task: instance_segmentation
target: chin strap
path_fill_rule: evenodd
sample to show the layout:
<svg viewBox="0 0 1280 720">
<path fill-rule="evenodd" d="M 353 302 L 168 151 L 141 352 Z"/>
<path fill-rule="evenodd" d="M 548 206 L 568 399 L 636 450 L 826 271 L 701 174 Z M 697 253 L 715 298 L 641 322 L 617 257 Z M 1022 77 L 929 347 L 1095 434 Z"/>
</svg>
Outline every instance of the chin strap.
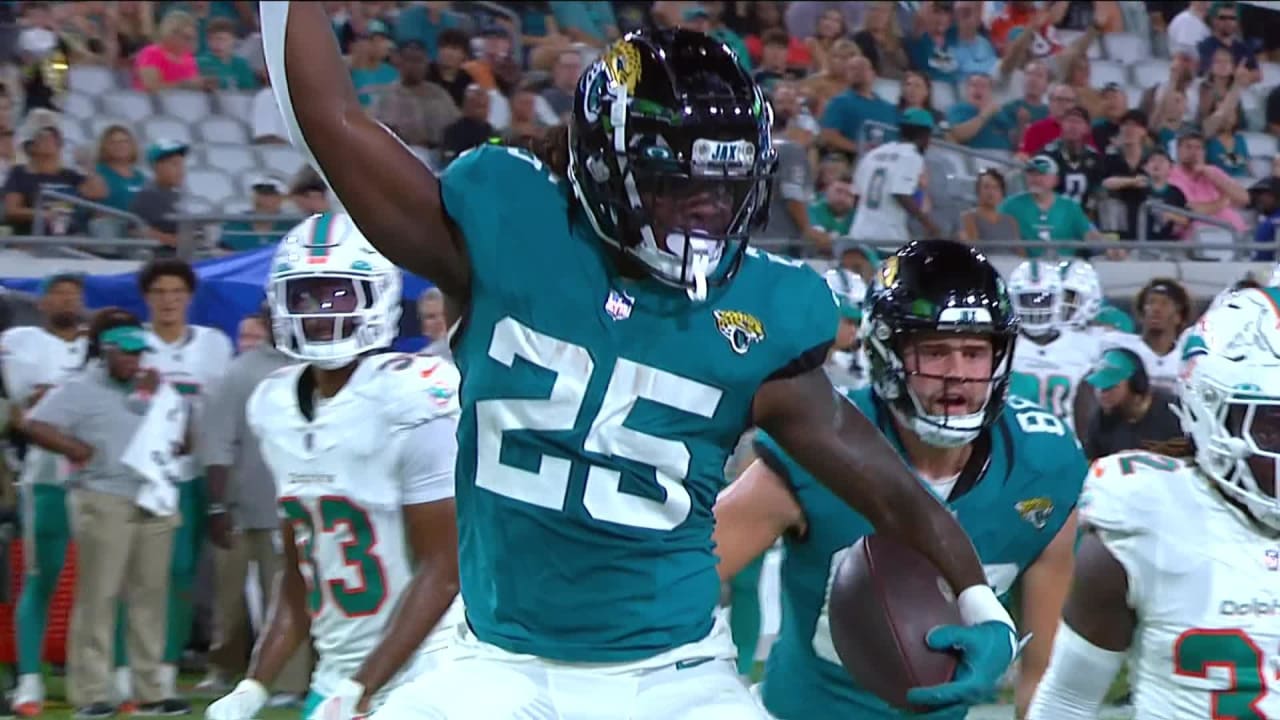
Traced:
<svg viewBox="0 0 1280 720">
<path fill-rule="evenodd" d="M 687 290 L 690 299 L 699 302 L 704 301 L 707 296 L 707 281 L 706 277 L 710 264 L 710 260 L 705 254 L 696 254 L 691 260 L 690 267 L 690 271 L 693 277 L 694 285 Z"/>
</svg>

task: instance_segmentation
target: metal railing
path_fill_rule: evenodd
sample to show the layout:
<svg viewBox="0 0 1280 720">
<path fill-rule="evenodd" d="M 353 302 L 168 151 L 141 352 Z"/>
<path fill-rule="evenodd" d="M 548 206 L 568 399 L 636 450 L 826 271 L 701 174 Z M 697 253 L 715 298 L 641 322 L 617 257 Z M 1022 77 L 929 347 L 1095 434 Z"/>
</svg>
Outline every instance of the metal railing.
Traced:
<svg viewBox="0 0 1280 720">
<path fill-rule="evenodd" d="M 1141 243 L 1140 249 L 1157 249 L 1155 245 L 1165 245 L 1170 243 L 1149 240 L 1152 210 L 1185 217 L 1194 222 L 1222 229 L 1229 233 L 1233 241 L 1229 243 L 1197 243 L 1197 247 L 1188 248 L 1185 241 L 1175 242 L 1183 252 L 1193 252 L 1219 250 L 1275 250 L 1277 247 L 1251 241 L 1245 233 L 1240 232 L 1230 223 L 1219 218 L 1192 211 L 1186 208 L 1171 205 L 1152 199 L 1144 202 L 1139 209 L 1137 235 L 1137 242 Z"/>
</svg>

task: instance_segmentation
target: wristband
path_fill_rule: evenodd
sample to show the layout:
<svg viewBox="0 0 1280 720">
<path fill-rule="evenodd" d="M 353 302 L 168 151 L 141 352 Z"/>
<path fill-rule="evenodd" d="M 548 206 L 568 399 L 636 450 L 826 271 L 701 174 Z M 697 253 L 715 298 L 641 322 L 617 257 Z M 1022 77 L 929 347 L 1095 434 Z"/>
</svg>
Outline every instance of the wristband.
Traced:
<svg viewBox="0 0 1280 720">
<path fill-rule="evenodd" d="M 983 585 L 975 585 L 963 590 L 957 598 L 957 604 L 963 622 L 968 626 L 973 626 L 988 622 L 998 622 L 1009 628 L 1009 635 L 1012 651 L 1015 657 L 1019 649 L 1019 645 L 1016 628 L 1011 617 L 989 586 Z"/>
</svg>

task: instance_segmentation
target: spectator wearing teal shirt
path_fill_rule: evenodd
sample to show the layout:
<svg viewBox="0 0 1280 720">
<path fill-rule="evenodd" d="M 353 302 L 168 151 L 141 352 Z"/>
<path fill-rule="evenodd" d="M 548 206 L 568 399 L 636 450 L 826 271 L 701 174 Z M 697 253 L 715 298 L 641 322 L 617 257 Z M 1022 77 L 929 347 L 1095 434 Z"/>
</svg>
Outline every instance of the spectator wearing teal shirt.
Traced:
<svg viewBox="0 0 1280 720">
<path fill-rule="evenodd" d="M 1093 227 L 1079 204 L 1055 192 L 1058 170 L 1056 162 L 1046 155 L 1037 155 L 1026 164 L 1025 170 L 1029 191 L 1009 197 L 1000 205 L 1000 212 L 1012 216 L 1019 227 L 1021 241 L 1038 241 L 1046 245 L 1099 239 L 1100 235 Z M 1044 252 L 1038 247 L 1028 247 L 1025 253 L 1029 257 L 1040 257 Z"/>
<path fill-rule="evenodd" d="M 137 166 L 139 150 L 136 141 L 129 129 L 121 125 L 111 125 L 100 136 L 95 172 L 105 183 L 107 190 L 107 196 L 99 202 L 118 210 L 128 212 L 134 194 L 146 184 L 147 178 Z"/>
<path fill-rule="evenodd" d="M 899 113 L 897 108 L 874 93 L 875 72 L 867 58 L 859 56 L 849 60 L 850 88 L 832 98 L 827 104 L 821 120 L 821 139 L 823 144 L 830 148 L 840 150 L 850 154 L 857 154 L 863 126 L 866 121 L 873 121 L 895 128 L 899 120 Z"/>
<path fill-rule="evenodd" d="M 562 33 L 568 36 L 571 40 L 584 43 L 597 48 L 620 36 L 615 15 L 612 8 L 612 3 L 604 2 L 558 1 L 552 0 L 549 4 L 555 20 Z"/>
<path fill-rule="evenodd" d="M 976 149 L 1010 151 L 1014 149 L 1013 141 L 1016 125 L 1006 110 L 999 105 L 993 93 L 991 78 L 987 75 L 975 74 L 969 76 L 965 83 L 966 101 L 955 104 L 946 112 L 950 130 L 947 137 L 950 141 Z"/>
<path fill-rule="evenodd" d="M 379 19 L 367 22 L 366 32 L 355 39 L 351 46 L 351 77 L 358 94 L 360 104 L 366 108 L 370 107 L 379 92 L 399 82 L 399 72 L 386 61 L 391 45 L 391 36 L 389 27 Z"/>
<path fill-rule="evenodd" d="M 219 247 L 232 251 L 243 251 L 276 244 L 291 228 L 295 223 L 291 220 L 280 220 L 263 222 L 233 221 L 224 223 L 219 240 Z M 276 177 L 262 176 L 254 180 L 252 187 L 252 209 L 249 214 L 258 215 L 280 215 L 287 187 Z"/>
<path fill-rule="evenodd" d="M 395 25 L 395 39 L 398 46 L 411 41 L 419 42 L 426 50 L 429 57 L 433 60 L 437 59 L 439 33 L 443 30 L 460 28 L 464 18 L 455 12 L 441 8 L 444 3 L 415 3 L 403 9 L 397 17 Z"/>
<path fill-rule="evenodd" d="M 855 200 L 850 184 L 842 179 L 829 184 L 822 196 L 811 202 L 808 208 L 808 216 L 811 226 L 827 233 L 832 237 L 843 237 L 848 235 L 854 218 Z"/>
<path fill-rule="evenodd" d="M 1016 129 L 1020 141 L 1022 131 L 1032 124 L 1049 116 L 1049 108 L 1045 100 L 1049 82 L 1049 72 L 1043 62 L 1033 61 L 1023 66 L 1023 83 L 1022 96 L 1005 103 L 1002 109 Z"/>
<path fill-rule="evenodd" d="M 991 42 L 980 33 L 981 13 L 976 3 L 955 3 L 955 17 L 953 23 L 951 3 L 929 2 L 918 13 L 915 19 L 917 26 L 906 46 L 912 66 L 926 72 L 933 81 L 958 82 L 975 73 L 989 74 L 994 70 L 998 58 Z"/>
<path fill-rule="evenodd" d="M 215 18 L 209 22 L 206 33 L 206 42 L 207 50 L 197 55 L 197 62 L 200 75 L 205 78 L 214 78 L 217 82 L 217 89 L 226 90 L 256 90 L 261 84 L 245 58 L 234 54 L 236 40 L 235 23 L 225 18 Z"/>
</svg>

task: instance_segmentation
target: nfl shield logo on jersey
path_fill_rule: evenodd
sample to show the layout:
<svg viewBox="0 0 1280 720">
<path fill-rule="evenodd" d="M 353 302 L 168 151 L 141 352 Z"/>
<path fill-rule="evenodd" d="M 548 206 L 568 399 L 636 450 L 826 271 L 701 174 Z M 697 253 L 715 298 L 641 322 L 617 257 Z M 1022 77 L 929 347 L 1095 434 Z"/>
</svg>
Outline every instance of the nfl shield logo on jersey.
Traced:
<svg viewBox="0 0 1280 720">
<path fill-rule="evenodd" d="M 625 293 L 611 289 L 605 304 L 604 308 L 607 314 L 615 320 L 620 320 L 628 318 L 631 313 L 634 301 L 635 300 Z"/>
</svg>

